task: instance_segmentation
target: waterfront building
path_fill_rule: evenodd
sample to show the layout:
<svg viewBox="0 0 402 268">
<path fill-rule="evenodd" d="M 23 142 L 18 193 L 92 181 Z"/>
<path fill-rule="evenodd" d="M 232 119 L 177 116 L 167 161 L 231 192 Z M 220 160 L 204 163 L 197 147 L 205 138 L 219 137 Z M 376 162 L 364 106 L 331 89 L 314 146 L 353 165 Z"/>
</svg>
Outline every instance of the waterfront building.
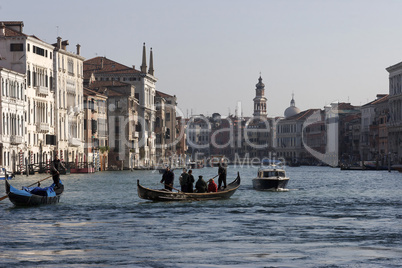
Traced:
<svg viewBox="0 0 402 268">
<path fill-rule="evenodd" d="M 169 159 L 175 158 L 176 153 L 176 145 L 178 141 L 176 140 L 177 136 L 176 127 L 177 122 L 176 117 L 177 97 L 164 93 L 160 91 L 156 91 L 155 101 L 156 113 L 155 123 L 156 145 L 156 159 L 159 164 L 165 163 L 169 163 Z"/>
<path fill-rule="evenodd" d="M 84 88 L 84 105 L 83 109 L 84 115 L 84 152 L 87 157 L 87 163 L 94 167 L 94 171 L 103 171 L 108 169 L 108 158 L 109 146 L 108 139 L 107 108 L 107 96 L 101 91 L 97 91 L 86 88 Z"/>
<path fill-rule="evenodd" d="M 59 156 L 60 160 L 64 161 L 68 164 L 70 168 L 79 163 L 86 165 L 89 158 L 88 152 L 84 155 L 84 125 L 83 100 L 83 64 L 84 58 L 80 54 L 80 45 L 77 44 L 75 53 L 67 51 L 68 41 L 58 37 L 57 43 L 53 44 L 54 48 L 54 64 L 53 68 L 54 72 L 54 93 L 55 117 L 54 124 L 56 131 L 56 150 Z"/>
<path fill-rule="evenodd" d="M 8 171 L 18 173 L 25 169 L 24 152 L 26 148 L 25 131 L 25 91 L 26 85 L 25 80 L 26 76 L 24 74 L 0 67 L 0 150 L 0 167 L 4 168 Z"/>
<path fill-rule="evenodd" d="M 155 130 L 154 129 L 155 115 L 156 113 L 155 106 L 156 84 L 157 80 L 154 75 L 153 58 L 153 53 L 151 48 L 150 55 L 149 70 L 146 64 L 146 48 L 144 43 L 142 58 L 142 63 L 140 70 L 136 70 L 135 66 L 129 67 L 104 57 L 95 57 L 84 62 L 84 84 L 89 86 L 96 81 L 110 81 L 126 83 L 133 85 L 135 90 L 135 98 L 139 101 L 138 112 L 138 122 L 139 126 L 137 127 L 140 137 L 139 142 L 140 154 L 139 165 L 146 167 L 155 166 L 156 162 Z"/>
<path fill-rule="evenodd" d="M 24 25 L 22 21 L 4 21 L 0 23 L 0 66 L 26 75 L 26 86 L 23 93 L 25 105 L 24 118 L 26 131 L 23 131 L 27 136 L 23 151 L 24 155 L 19 157 L 19 162 L 24 162 L 25 158 L 32 168 L 43 170 L 52 158 L 56 143 L 55 122 L 55 111 L 54 96 L 55 86 L 53 82 L 54 79 L 53 46 L 41 40 L 36 36 L 23 33 L 23 27 Z"/>
<path fill-rule="evenodd" d="M 187 122 L 186 134 L 187 140 L 186 142 L 188 147 L 188 154 L 194 161 L 208 157 L 210 154 L 210 145 L 211 125 L 209 120 L 207 116 L 202 115 L 194 115 L 189 118 Z"/>
<path fill-rule="evenodd" d="M 389 111 L 388 104 L 388 94 L 377 94 L 377 98 L 361 107 L 361 132 L 360 130 L 361 138 L 361 148 L 362 160 L 384 160 L 388 153 L 388 131 L 387 127 Z"/>
<path fill-rule="evenodd" d="M 187 140 L 186 131 L 186 127 L 185 119 L 180 116 L 176 116 L 176 138 L 177 142 L 176 147 L 176 155 L 178 158 L 179 165 L 182 166 L 186 164 L 186 160 L 187 156 L 186 155 L 188 148 L 186 141 Z"/>
<path fill-rule="evenodd" d="M 391 158 L 393 159 L 394 163 L 402 164 L 402 62 L 401 62 L 387 68 L 386 69 L 389 73 L 389 95 L 388 99 L 389 111 L 388 132 L 388 149 L 391 154 Z"/>
<path fill-rule="evenodd" d="M 143 167 L 143 162 L 140 161 L 145 158 L 139 144 L 140 140 L 141 125 L 139 123 L 139 102 L 135 94 L 135 87 L 129 83 L 114 81 L 96 81 L 90 84 L 90 89 L 100 94 L 104 94 L 107 98 L 107 102 L 104 108 L 103 120 L 98 120 L 98 126 L 102 128 L 99 133 L 106 138 L 104 141 L 99 140 L 99 148 L 104 147 L 109 147 L 103 149 L 108 150 L 108 168 L 113 169 L 131 169 Z M 97 103 L 103 105 L 103 103 L 98 101 Z M 107 117 L 107 122 L 103 121 Z M 95 128 L 95 121 L 93 124 Z"/>
<path fill-rule="evenodd" d="M 313 157 L 310 153 L 308 153 L 305 147 L 305 143 L 313 149 L 320 151 L 322 146 L 321 144 L 322 138 L 321 125 L 323 120 L 321 117 L 321 113 L 320 109 L 309 109 L 293 115 L 289 115 L 276 123 L 276 157 L 285 159 L 287 163 L 297 162 L 303 164 L 309 165 L 318 163 L 318 160 Z M 314 124 L 304 125 L 306 120 L 315 113 L 320 114 Z M 303 139 L 303 131 L 308 134 L 305 142 Z"/>
</svg>

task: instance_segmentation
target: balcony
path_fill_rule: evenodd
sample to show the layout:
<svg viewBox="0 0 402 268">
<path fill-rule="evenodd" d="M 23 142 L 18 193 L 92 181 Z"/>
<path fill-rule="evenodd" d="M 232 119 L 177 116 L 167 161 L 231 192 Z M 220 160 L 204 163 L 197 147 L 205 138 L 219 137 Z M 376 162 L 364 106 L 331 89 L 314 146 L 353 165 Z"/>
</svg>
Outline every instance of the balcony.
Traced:
<svg viewBox="0 0 402 268">
<path fill-rule="evenodd" d="M 43 86 L 37 86 L 36 88 L 36 92 L 37 96 L 39 94 L 44 95 L 48 95 L 48 88 Z"/>
<path fill-rule="evenodd" d="M 23 137 L 21 136 L 16 136 L 12 135 L 14 136 L 10 136 L 10 143 L 14 145 L 22 144 L 23 142 Z"/>
<path fill-rule="evenodd" d="M 81 140 L 77 138 L 70 137 L 68 141 L 69 142 L 69 146 L 77 147 L 81 146 Z"/>
<path fill-rule="evenodd" d="M 129 140 L 134 140 L 139 138 L 139 132 L 135 131 L 131 132 L 130 132 L 129 136 Z"/>
<path fill-rule="evenodd" d="M 45 133 L 49 132 L 50 128 L 49 124 L 48 123 L 38 122 L 40 123 L 36 123 L 36 126 L 37 132 L 44 133 Z"/>
</svg>

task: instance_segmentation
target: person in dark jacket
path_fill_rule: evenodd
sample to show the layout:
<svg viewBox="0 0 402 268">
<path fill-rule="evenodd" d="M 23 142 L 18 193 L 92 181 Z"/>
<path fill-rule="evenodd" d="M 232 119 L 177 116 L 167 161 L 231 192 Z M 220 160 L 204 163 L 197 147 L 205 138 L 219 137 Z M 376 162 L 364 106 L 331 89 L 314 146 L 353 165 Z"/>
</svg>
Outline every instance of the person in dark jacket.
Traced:
<svg viewBox="0 0 402 268">
<path fill-rule="evenodd" d="M 196 192 L 199 193 L 206 193 L 207 191 L 207 183 L 203 180 L 203 176 L 199 176 L 199 179 L 197 180 L 195 188 L 196 188 Z"/>
<path fill-rule="evenodd" d="M 188 185 L 187 189 L 189 193 L 193 193 L 194 192 L 193 187 L 194 187 L 193 185 L 195 181 L 194 176 L 192 174 L 192 170 L 189 170 L 188 173 Z"/>
<path fill-rule="evenodd" d="M 218 173 L 219 176 L 218 181 L 218 189 L 220 189 L 223 182 L 223 187 L 225 188 L 227 187 L 226 182 L 226 172 L 227 174 L 226 168 L 224 163 L 223 162 L 219 164 Z"/>
<path fill-rule="evenodd" d="M 174 173 L 169 169 L 171 168 L 167 167 L 165 172 L 164 173 L 162 177 L 161 183 L 164 183 L 166 191 L 167 190 L 172 191 L 173 184 L 174 180 Z"/>
<path fill-rule="evenodd" d="M 56 186 L 59 186 L 60 180 L 60 171 L 63 167 L 65 170 L 65 168 L 61 161 L 59 160 L 57 155 L 55 155 L 55 157 L 53 161 L 51 163 L 51 172 L 53 179 L 53 181 Z"/>
<path fill-rule="evenodd" d="M 184 167 L 182 174 L 180 176 L 179 180 L 181 187 L 181 191 L 184 192 L 188 192 L 188 176 L 187 171 Z"/>
</svg>

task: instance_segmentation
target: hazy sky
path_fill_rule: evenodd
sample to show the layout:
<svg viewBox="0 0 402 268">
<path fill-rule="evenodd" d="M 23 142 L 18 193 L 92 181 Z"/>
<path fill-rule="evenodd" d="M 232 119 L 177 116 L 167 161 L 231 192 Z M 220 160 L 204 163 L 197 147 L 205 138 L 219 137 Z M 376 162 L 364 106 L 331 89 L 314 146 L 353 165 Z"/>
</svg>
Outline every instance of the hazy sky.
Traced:
<svg viewBox="0 0 402 268">
<path fill-rule="evenodd" d="M 81 44 L 81 54 L 88 59 L 98 56 L 104 56 L 128 66 L 135 65 L 138 70 L 141 64 L 142 44 L 146 43 L 149 61 L 149 47 L 153 48 L 155 74 L 158 80 L 156 89 L 178 97 L 178 106 L 184 113 L 207 114 L 218 112 L 224 115 L 235 112 L 236 103 L 241 102 L 244 116 L 252 115 L 256 83 L 261 72 L 266 91 L 268 114 L 272 116 L 282 115 L 290 102 L 293 91 L 295 95 L 296 106 L 303 110 L 311 108 L 320 108 L 334 101 L 350 102 L 354 105 L 361 105 L 375 99 L 377 93 L 388 93 L 388 72 L 384 69 L 402 61 L 402 1 L 367 0 L 355 1 L 318 1 L 218 0 L 110 1 L 0 1 L 0 20 L 23 20 L 25 34 L 33 34 L 49 43 L 56 43 L 57 34 L 71 43 L 67 50 L 74 52 L 76 43 Z"/>
</svg>

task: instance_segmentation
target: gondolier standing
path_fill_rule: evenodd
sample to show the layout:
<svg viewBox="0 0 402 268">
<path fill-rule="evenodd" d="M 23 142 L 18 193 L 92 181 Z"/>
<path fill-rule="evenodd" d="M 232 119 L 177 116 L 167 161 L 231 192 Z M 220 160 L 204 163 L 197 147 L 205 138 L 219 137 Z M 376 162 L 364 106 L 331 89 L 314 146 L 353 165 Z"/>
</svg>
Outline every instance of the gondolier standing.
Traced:
<svg viewBox="0 0 402 268">
<path fill-rule="evenodd" d="M 223 181 L 223 185 L 224 189 L 227 187 L 226 182 L 226 175 L 227 173 L 225 164 L 223 161 L 219 164 L 218 173 L 219 176 L 218 181 L 218 189 L 220 189 Z"/>
<path fill-rule="evenodd" d="M 62 162 L 59 160 L 57 155 L 55 155 L 55 157 L 53 161 L 52 160 L 51 171 L 53 177 L 53 181 L 56 186 L 59 186 L 60 180 L 60 172 L 59 172 L 61 169 L 62 168 L 66 169 L 65 168 Z"/>
<path fill-rule="evenodd" d="M 165 184 L 165 189 L 171 191 L 172 191 L 173 184 L 174 178 L 174 173 L 169 169 L 171 168 L 167 167 L 165 172 L 164 173 L 160 182 Z"/>
</svg>

